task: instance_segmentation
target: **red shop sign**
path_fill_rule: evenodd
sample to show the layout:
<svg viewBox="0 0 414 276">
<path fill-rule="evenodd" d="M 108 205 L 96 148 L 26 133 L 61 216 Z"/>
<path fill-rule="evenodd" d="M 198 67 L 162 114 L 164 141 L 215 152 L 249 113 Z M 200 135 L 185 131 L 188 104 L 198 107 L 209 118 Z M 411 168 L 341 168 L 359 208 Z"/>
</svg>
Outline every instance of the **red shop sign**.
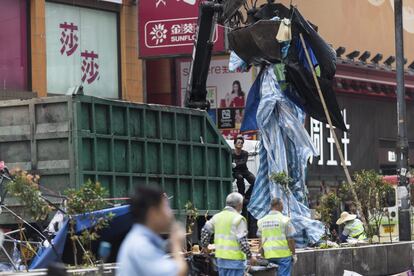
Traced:
<svg viewBox="0 0 414 276">
<path fill-rule="evenodd" d="M 203 0 L 146 0 L 144 1 L 139 1 L 138 10 L 139 52 L 141 58 L 164 56 L 172 56 L 192 53 L 197 27 L 199 3 Z M 220 26 L 216 26 L 216 30 L 214 38 L 214 51 L 219 52 L 224 51 L 224 29 Z"/>
</svg>

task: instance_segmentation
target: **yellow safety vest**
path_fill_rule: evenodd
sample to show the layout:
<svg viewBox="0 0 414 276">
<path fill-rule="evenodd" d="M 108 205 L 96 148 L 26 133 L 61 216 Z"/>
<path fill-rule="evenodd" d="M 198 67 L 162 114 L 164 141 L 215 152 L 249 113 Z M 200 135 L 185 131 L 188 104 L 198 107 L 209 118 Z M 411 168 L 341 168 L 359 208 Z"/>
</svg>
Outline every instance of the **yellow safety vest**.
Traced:
<svg viewBox="0 0 414 276">
<path fill-rule="evenodd" d="M 358 219 L 356 219 L 351 222 L 350 222 L 345 226 L 349 231 L 349 237 L 354 238 L 359 240 L 363 240 L 366 239 L 365 231 L 363 225 L 363 223 Z"/>
<path fill-rule="evenodd" d="M 241 251 L 239 243 L 235 234 L 231 232 L 233 223 L 242 220 L 246 221 L 244 217 L 237 213 L 228 210 L 224 210 L 216 215 L 215 214 L 214 223 L 214 236 L 215 252 L 215 256 L 218 258 L 230 260 L 245 260 L 246 258 L 245 254 Z"/>
<path fill-rule="evenodd" d="M 285 233 L 287 225 L 290 219 L 282 214 L 280 213 L 272 213 L 267 215 L 258 221 L 258 225 L 261 230 L 261 235 L 262 245 L 264 253 L 264 257 L 267 259 L 276 258 L 285 258 L 293 255 L 289 248 L 287 238 Z"/>
</svg>

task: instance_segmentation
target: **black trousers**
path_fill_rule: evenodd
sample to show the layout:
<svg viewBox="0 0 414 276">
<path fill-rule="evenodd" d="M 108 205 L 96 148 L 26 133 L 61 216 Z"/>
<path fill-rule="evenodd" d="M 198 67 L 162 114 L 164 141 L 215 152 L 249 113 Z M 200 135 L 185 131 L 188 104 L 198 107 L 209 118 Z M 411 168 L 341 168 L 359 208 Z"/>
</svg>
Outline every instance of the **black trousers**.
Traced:
<svg viewBox="0 0 414 276">
<path fill-rule="evenodd" d="M 257 221 L 251 214 L 247 209 L 247 203 L 246 201 L 243 205 L 242 215 L 246 218 L 247 222 L 248 230 L 248 238 L 253 239 L 253 238 L 257 238 L 257 229 L 258 231 Z"/>
<path fill-rule="evenodd" d="M 255 177 L 251 172 L 247 170 L 248 171 L 237 171 L 233 173 L 233 177 L 236 179 L 237 189 L 238 187 L 238 192 L 244 196 L 247 201 L 250 199 L 253 188 L 255 181 Z M 249 189 L 245 192 L 245 184 L 244 180 L 245 178 L 250 185 Z"/>
<path fill-rule="evenodd" d="M 236 180 L 237 188 L 238 188 L 238 192 L 244 196 L 245 200 L 243 206 L 242 215 L 247 219 L 248 227 L 248 238 L 257 238 L 257 221 L 247 210 L 247 205 L 251 197 L 255 181 L 255 176 L 249 171 L 241 171 L 237 172 L 234 172 L 233 175 Z M 246 192 L 245 188 L 245 184 L 244 180 L 245 178 L 250 185 L 249 189 Z"/>
</svg>

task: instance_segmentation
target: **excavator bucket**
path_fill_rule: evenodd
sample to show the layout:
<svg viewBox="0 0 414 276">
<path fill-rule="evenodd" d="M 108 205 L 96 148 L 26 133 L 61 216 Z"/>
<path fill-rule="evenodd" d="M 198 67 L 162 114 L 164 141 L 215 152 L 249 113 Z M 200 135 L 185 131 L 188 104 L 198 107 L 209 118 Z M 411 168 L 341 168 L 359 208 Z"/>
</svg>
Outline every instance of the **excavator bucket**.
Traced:
<svg viewBox="0 0 414 276">
<path fill-rule="evenodd" d="M 260 20 L 269 20 L 275 17 L 276 16 L 282 19 L 285 18 L 290 18 L 290 9 L 283 5 L 284 4 L 276 3 L 271 3 L 261 6 L 260 8 L 254 15 L 257 21 Z"/>
<path fill-rule="evenodd" d="M 221 0 L 223 1 L 219 1 L 223 6 L 222 12 L 221 15 L 218 20 L 219 23 L 222 24 L 226 23 L 227 21 L 231 19 L 231 18 L 239 9 L 241 7 L 246 3 L 246 0 Z"/>
<path fill-rule="evenodd" d="M 235 52 L 238 56 L 248 64 L 256 64 L 254 65 L 262 64 L 264 60 L 273 63 L 277 63 L 281 61 L 281 56 L 280 45 L 276 39 L 280 24 L 278 21 L 266 20 L 261 20 L 251 25 L 233 30 L 228 34 L 229 48 Z"/>
</svg>

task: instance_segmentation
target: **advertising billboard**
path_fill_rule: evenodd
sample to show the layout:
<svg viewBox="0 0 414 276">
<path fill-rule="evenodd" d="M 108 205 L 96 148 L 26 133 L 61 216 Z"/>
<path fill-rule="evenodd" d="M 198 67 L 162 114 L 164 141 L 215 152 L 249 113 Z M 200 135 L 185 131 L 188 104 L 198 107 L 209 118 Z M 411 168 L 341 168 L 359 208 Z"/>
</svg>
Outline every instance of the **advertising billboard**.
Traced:
<svg viewBox="0 0 414 276">
<path fill-rule="evenodd" d="M 255 67 L 248 72 L 230 72 L 228 66 L 228 58 L 224 57 L 217 59 L 213 59 L 210 64 L 209 73 L 207 81 L 207 99 L 209 100 L 211 108 L 209 112 L 211 117 L 226 139 L 231 139 L 237 136 L 240 132 L 240 127 L 243 119 L 246 100 L 249 90 L 253 83 L 256 75 Z M 184 106 L 184 102 L 189 74 L 190 61 L 182 59 L 177 62 L 178 82 L 180 90 L 179 93 L 181 106 Z M 247 138 L 251 137 L 247 134 Z"/>
<path fill-rule="evenodd" d="M 194 43 L 196 35 L 199 5 L 201 0 L 147 0 L 138 2 L 138 19 L 139 41 L 139 54 L 141 58 L 167 56 L 188 55 L 192 53 Z M 224 28 L 221 26 L 216 26 L 213 40 L 215 44 L 214 51 L 224 51 Z"/>
<path fill-rule="evenodd" d="M 47 74 L 47 89 L 48 93 L 59 94 L 65 94 L 71 87 L 83 85 L 85 94 L 93 96 L 97 96 L 109 98 L 119 98 L 118 63 L 118 42 L 117 19 L 116 13 L 55 3 L 46 2 L 46 26 Z"/>
</svg>

